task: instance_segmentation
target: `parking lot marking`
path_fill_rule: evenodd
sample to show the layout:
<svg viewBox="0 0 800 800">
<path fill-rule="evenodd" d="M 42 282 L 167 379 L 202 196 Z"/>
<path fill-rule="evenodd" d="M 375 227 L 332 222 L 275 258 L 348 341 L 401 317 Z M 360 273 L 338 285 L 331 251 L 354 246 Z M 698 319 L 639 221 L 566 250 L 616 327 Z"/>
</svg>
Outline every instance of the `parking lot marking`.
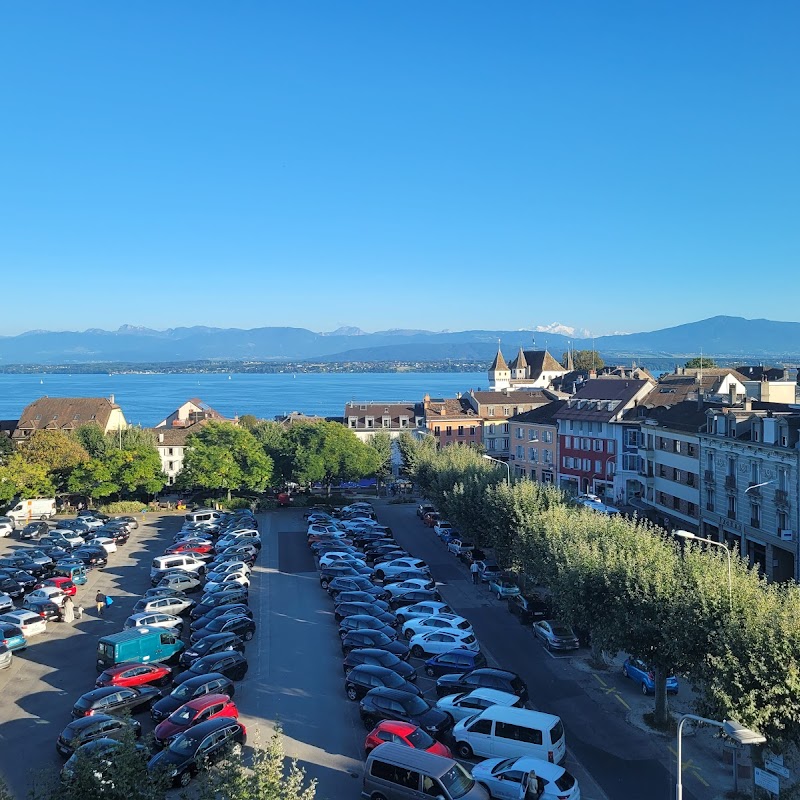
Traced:
<svg viewBox="0 0 800 800">
<path fill-rule="evenodd" d="M 623 699 L 619 693 L 614 690 L 614 696 L 621 704 L 629 710 L 631 708 L 627 702 Z"/>
<path fill-rule="evenodd" d="M 691 760 L 684 760 L 682 766 L 683 771 L 689 773 L 705 786 L 708 787 L 709 783 L 704 779 L 700 773 L 702 768 L 698 765 L 697 765 Z M 670 744 L 669 750 L 677 760 L 677 752 Z"/>
<path fill-rule="evenodd" d="M 595 673 L 592 674 L 603 687 L 606 687 L 607 685 L 600 676 Z"/>
</svg>

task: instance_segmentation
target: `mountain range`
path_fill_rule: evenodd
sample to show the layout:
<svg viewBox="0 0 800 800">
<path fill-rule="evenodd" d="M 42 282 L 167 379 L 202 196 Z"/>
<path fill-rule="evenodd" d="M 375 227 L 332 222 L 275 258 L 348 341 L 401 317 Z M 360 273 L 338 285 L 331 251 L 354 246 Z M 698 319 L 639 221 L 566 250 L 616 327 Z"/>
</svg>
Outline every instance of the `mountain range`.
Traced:
<svg viewBox="0 0 800 800">
<path fill-rule="evenodd" d="M 124 325 L 115 331 L 89 329 L 81 332 L 36 330 L 13 336 L 0 337 L 0 365 L 23 364 L 151 363 L 208 360 L 344 362 L 348 361 L 488 361 L 493 357 L 499 340 L 507 359 L 521 346 L 527 349 L 548 349 L 559 358 L 571 342 L 576 349 L 595 348 L 607 359 L 684 358 L 702 354 L 729 360 L 768 358 L 780 362 L 796 362 L 800 353 L 800 323 L 718 316 L 656 331 L 600 336 L 593 339 L 572 337 L 556 331 L 572 329 L 553 323 L 544 330 L 473 330 L 459 331 L 391 330 L 368 333 L 350 325 L 325 334 L 293 327 L 265 327 L 245 329 L 198 326 L 160 330 Z"/>
</svg>

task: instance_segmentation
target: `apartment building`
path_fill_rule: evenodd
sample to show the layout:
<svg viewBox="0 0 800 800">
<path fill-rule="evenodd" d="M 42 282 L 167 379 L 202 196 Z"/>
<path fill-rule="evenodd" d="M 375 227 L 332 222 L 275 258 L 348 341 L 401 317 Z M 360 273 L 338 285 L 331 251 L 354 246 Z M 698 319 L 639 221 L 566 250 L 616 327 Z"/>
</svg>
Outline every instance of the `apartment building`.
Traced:
<svg viewBox="0 0 800 800">
<path fill-rule="evenodd" d="M 557 400 L 529 411 L 514 415 L 509 418 L 511 437 L 511 459 L 514 475 L 549 484 L 555 483 L 558 466 L 558 428 L 556 415 L 567 402 L 563 400 Z"/>
<path fill-rule="evenodd" d="M 439 447 L 447 446 L 451 444 L 474 445 L 480 444 L 482 440 L 482 422 L 468 400 L 459 394 L 456 398 L 432 399 L 427 394 L 423 399 L 425 426 L 429 433 L 434 436 Z"/>
<path fill-rule="evenodd" d="M 363 441 L 368 441 L 378 431 L 383 431 L 395 439 L 402 431 L 416 432 L 424 428 L 425 415 L 422 403 L 408 402 L 362 402 L 352 401 L 345 406 L 343 420 L 344 425 Z"/>
</svg>

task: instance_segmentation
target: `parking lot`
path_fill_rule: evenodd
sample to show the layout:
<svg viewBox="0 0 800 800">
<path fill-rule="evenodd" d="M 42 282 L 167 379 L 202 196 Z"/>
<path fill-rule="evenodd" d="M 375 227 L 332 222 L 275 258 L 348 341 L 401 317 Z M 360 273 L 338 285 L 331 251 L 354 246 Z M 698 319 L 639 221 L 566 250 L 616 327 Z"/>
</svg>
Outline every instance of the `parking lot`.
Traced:
<svg viewBox="0 0 800 800">
<path fill-rule="evenodd" d="M 264 546 L 252 576 L 250 603 L 258 628 L 246 651 L 250 667 L 247 677 L 238 684 L 235 699 L 251 745 L 267 739 L 276 721 L 282 726 L 287 750 L 319 781 L 318 798 L 333 799 L 359 796 L 365 731 L 358 714 L 358 704 L 345 698 L 341 648 L 330 598 L 320 587 L 313 557 L 306 544 L 305 525 L 300 510 L 283 510 L 258 516 Z M 656 743 L 650 737 L 633 735 L 629 726 L 610 710 L 617 701 L 610 691 L 604 705 L 586 691 L 564 662 L 581 656 L 552 656 L 483 588 L 473 587 L 466 570 L 416 518 L 413 505 L 377 505 L 379 519 L 392 527 L 399 544 L 429 564 L 445 601 L 470 621 L 490 662 L 519 673 L 528 684 L 533 705 L 563 717 L 569 753 L 567 766 L 579 780 L 584 800 L 673 797 L 674 784 Z M 90 572 L 89 583 L 79 588 L 76 600 L 87 608 L 86 616 L 72 625 L 53 623 L 0 676 L 3 706 L 0 728 L 0 766 L 16 797 L 25 797 L 34 771 L 62 765 L 53 747 L 57 736 L 70 719 L 70 709 L 77 696 L 92 688 L 96 677 L 95 650 L 97 637 L 119 630 L 135 602 L 149 586 L 149 565 L 155 555 L 160 555 L 182 523 L 179 516 L 149 515 L 150 519 L 133 532 L 129 543 L 110 556 L 106 569 Z M 93 598 L 98 589 L 116 599 L 104 620 L 95 616 Z M 636 691 L 615 674 L 607 679 L 623 699 Z M 430 689 L 434 683 L 419 670 L 419 688 Z M 2 550 L 21 546 L 14 538 L 2 540 Z M 146 714 L 140 715 L 146 732 L 153 727 Z"/>
</svg>

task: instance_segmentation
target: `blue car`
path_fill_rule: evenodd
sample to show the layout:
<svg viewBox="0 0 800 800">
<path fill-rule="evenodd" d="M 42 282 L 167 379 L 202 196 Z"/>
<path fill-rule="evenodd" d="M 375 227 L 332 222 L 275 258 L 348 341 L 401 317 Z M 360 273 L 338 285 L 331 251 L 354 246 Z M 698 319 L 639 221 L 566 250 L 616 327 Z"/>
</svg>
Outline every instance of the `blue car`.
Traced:
<svg viewBox="0 0 800 800">
<path fill-rule="evenodd" d="M 642 693 L 646 695 L 654 693 L 655 689 L 654 676 L 654 671 L 639 659 L 630 657 L 623 663 L 623 675 L 632 680 L 640 685 Z M 671 674 L 667 677 L 666 684 L 666 689 L 669 694 L 677 694 L 679 689 L 678 679 L 675 675 Z"/>
<path fill-rule="evenodd" d="M 4 645 L 9 651 L 21 650 L 26 648 L 28 643 L 21 629 L 17 626 L 11 623 L 5 622 L 0 622 L 0 645 Z"/>
<path fill-rule="evenodd" d="M 424 667 L 425 673 L 430 677 L 438 677 L 445 674 L 462 673 L 487 666 L 486 658 L 481 652 L 464 649 L 454 649 L 431 658 L 426 661 Z"/>
</svg>

